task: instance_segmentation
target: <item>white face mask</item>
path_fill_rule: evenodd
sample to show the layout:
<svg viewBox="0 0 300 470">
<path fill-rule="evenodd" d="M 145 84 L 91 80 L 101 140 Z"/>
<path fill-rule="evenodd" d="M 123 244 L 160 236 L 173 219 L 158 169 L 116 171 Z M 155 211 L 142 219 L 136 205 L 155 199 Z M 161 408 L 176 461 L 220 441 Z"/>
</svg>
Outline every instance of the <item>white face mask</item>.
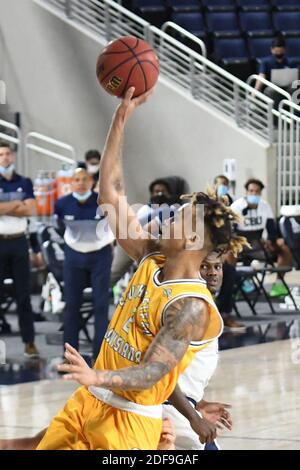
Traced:
<svg viewBox="0 0 300 470">
<path fill-rule="evenodd" d="M 72 193 L 73 197 L 79 201 L 80 202 L 84 202 L 92 195 L 92 191 L 90 190 L 88 191 L 87 192 L 83 194 L 78 194 L 80 193 L 74 192 Z"/>
<path fill-rule="evenodd" d="M 12 164 L 7 167 L 0 166 L 0 174 L 6 175 L 10 175 L 14 172 L 15 168 L 15 166 L 16 165 Z"/>
<path fill-rule="evenodd" d="M 99 170 L 99 166 L 98 164 L 90 165 L 92 164 L 87 164 L 87 169 L 88 173 L 92 175 L 96 174 Z"/>
</svg>

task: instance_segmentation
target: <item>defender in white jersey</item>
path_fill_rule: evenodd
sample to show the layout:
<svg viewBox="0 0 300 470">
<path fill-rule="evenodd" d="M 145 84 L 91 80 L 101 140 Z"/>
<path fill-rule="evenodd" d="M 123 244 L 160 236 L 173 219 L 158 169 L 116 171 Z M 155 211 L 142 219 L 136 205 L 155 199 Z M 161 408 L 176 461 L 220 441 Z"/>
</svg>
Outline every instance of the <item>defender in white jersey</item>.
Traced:
<svg viewBox="0 0 300 470">
<path fill-rule="evenodd" d="M 228 410 L 229 406 L 221 403 L 208 403 L 203 400 L 205 389 L 216 369 L 218 361 L 218 340 L 215 340 L 207 347 L 195 355 L 193 360 L 180 377 L 178 383 L 181 391 L 192 406 L 205 418 L 210 421 L 217 421 L 224 426 L 231 429 L 231 418 Z M 216 442 L 208 447 L 200 442 L 198 434 L 192 430 L 189 420 L 171 404 L 172 398 L 171 401 L 166 402 L 163 407 L 164 416 L 170 418 L 174 424 L 176 429 L 176 439 L 175 444 L 177 450 L 216 450 L 219 448 Z M 222 261 L 217 253 L 211 253 L 204 261 L 201 266 L 200 271 L 201 276 L 207 283 L 207 287 L 213 295 L 219 290 L 222 282 Z"/>
</svg>

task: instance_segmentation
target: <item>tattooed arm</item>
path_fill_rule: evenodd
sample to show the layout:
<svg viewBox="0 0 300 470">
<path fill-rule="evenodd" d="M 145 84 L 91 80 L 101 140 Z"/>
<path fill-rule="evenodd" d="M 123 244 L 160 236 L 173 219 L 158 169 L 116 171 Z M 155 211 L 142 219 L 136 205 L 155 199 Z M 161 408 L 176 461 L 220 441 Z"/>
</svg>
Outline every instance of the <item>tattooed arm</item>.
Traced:
<svg viewBox="0 0 300 470">
<path fill-rule="evenodd" d="M 152 90 L 136 98 L 132 98 L 134 88 L 130 88 L 115 113 L 109 130 L 100 164 L 99 183 L 99 192 L 98 203 L 101 207 L 102 211 L 107 215 L 110 226 L 116 237 L 119 243 L 129 256 L 136 260 L 140 259 L 143 255 L 152 250 L 153 243 L 148 233 L 144 232 L 134 212 L 127 202 L 124 187 L 124 179 L 122 165 L 122 148 L 125 125 L 129 118 L 136 108 L 147 101 L 152 92 Z"/>
<path fill-rule="evenodd" d="M 65 357 L 71 364 L 61 364 L 58 369 L 69 373 L 63 377 L 66 380 L 75 380 L 84 385 L 91 385 L 98 386 L 110 389 L 131 390 L 139 390 L 151 388 L 177 365 L 184 355 L 191 341 L 197 341 L 202 339 L 207 328 L 209 318 L 206 303 L 200 299 L 196 298 L 187 297 L 173 302 L 166 310 L 164 318 L 164 325 L 155 338 L 145 355 L 144 361 L 140 365 L 116 370 L 97 371 L 89 368 L 84 360 L 76 350 L 67 344 Z"/>
</svg>

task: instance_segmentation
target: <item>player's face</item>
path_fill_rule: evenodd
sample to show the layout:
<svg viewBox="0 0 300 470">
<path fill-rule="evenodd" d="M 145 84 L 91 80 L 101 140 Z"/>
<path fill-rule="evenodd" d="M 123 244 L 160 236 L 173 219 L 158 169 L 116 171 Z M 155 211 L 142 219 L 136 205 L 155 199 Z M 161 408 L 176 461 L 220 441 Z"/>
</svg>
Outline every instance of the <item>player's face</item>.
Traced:
<svg viewBox="0 0 300 470">
<path fill-rule="evenodd" d="M 201 276 L 207 283 L 207 287 L 212 294 L 215 294 L 220 288 L 222 283 L 223 275 L 223 269 L 222 258 L 218 257 L 216 253 L 212 253 L 206 257 L 202 263 L 200 267 L 200 272 Z"/>
<path fill-rule="evenodd" d="M 160 245 L 163 250 L 166 249 L 170 251 L 181 251 L 187 249 L 200 251 L 204 245 L 204 226 L 200 211 L 198 214 L 192 207 L 191 203 L 181 206 L 174 216 L 165 221 L 162 227 L 162 232 L 160 240 Z M 197 234 L 197 238 L 196 242 L 191 244 L 190 241 L 195 233 Z"/>
<path fill-rule="evenodd" d="M 6 168 L 11 165 L 14 161 L 14 155 L 10 148 L 6 147 L 0 147 L 0 166 L 2 166 Z"/>
<path fill-rule="evenodd" d="M 92 184 L 90 176 L 87 172 L 83 170 L 83 171 L 76 172 L 74 176 L 73 177 L 72 186 L 72 190 L 80 194 L 84 194 L 91 189 Z"/>
</svg>

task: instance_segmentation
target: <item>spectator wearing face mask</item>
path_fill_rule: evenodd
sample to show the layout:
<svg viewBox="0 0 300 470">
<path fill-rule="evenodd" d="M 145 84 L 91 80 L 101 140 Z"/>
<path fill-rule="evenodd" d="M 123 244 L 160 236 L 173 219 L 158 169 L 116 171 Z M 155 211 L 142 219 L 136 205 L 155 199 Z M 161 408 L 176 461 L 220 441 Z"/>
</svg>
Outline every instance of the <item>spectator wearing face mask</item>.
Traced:
<svg viewBox="0 0 300 470">
<path fill-rule="evenodd" d="M 278 267 L 292 266 L 293 263 L 291 254 L 283 239 L 278 235 L 277 224 L 272 210 L 269 204 L 262 197 L 262 192 L 264 188 L 264 184 L 258 179 L 252 178 L 246 182 L 245 187 L 246 193 L 245 197 L 240 198 L 233 203 L 231 207 L 234 211 L 241 216 L 241 220 L 237 226 L 237 232 L 241 235 L 245 236 L 252 247 L 251 252 L 253 253 L 261 251 L 262 245 L 269 257 L 274 257 L 277 261 Z M 270 295 L 273 297 L 280 297 L 288 294 L 287 290 L 279 279 L 272 287 Z M 263 238 L 266 231 L 267 238 Z"/>
<path fill-rule="evenodd" d="M 22 340 L 25 345 L 24 355 L 31 357 L 39 354 L 34 342 L 35 335 L 33 322 L 34 318 L 30 298 L 30 270 L 28 246 L 25 233 L 26 233 L 28 222 L 28 218 L 35 215 L 36 211 L 36 204 L 33 191 L 33 186 L 31 180 L 20 175 L 15 170 L 15 156 L 9 144 L 0 141 L 0 300 L 2 297 L 4 286 L 4 279 L 8 272 L 13 279 L 19 324 Z"/>
<path fill-rule="evenodd" d="M 224 175 L 219 175 L 215 177 L 214 182 L 215 189 L 218 197 L 222 197 L 226 196 L 228 200 L 228 204 L 230 205 L 233 203 L 233 199 L 229 193 L 230 191 L 230 183 L 228 178 Z"/>
<path fill-rule="evenodd" d="M 260 76 L 270 81 L 272 80 L 272 70 L 276 70 L 288 68 L 297 68 L 298 66 L 294 61 L 287 56 L 286 51 L 286 44 L 285 39 L 281 36 L 275 38 L 272 42 L 271 47 L 271 54 L 268 56 L 260 60 L 259 73 Z M 261 81 L 257 79 L 255 86 L 256 90 L 260 91 L 264 88 L 263 93 L 269 97 L 274 100 L 274 105 L 276 109 L 277 109 L 281 100 L 284 99 L 283 95 L 279 93 L 271 87 L 265 87 Z M 292 95 L 296 89 L 294 88 L 292 83 L 291 83 L 285 87 L 280 87 Z"/>
<path fill-rule="evenodd" d="M 91 175 L 92 178 L 94 182 L 93 187 L 94 188 L 98 182 L 99 178 L 99 166 L 101 158 L 101 154 L 98 150 L 92 149 L 93 150 L 88 150 L 85 155 L 85 163 L 88 174 Z"/>
<path fill-rule="evenodd" d="M 94 336 L 93 351 L 95 358 L 99 352 L 100 346 L 108 325 L 109 288 L 112 254 L 111 243 L 114 238 L 109 230 L 101 226 L 106 224 L 106 219 L 98 212 L 97 194 L 92 191 L 92 178 L 84 168 L 77 168 L 74 173 L 72 181 L 72 193 L 57 200 L 55 207 L 55 213 L 58 225 L 64 229 L 65 250 L 64 273 L 64 294 L 66 305 L 64 316 L 64 342 L 70 343 L 74 348 L 78 348 L 78 342 L 80 319 L 80 310 L 84 287 L 92 286 L 95 331 Z"/>
</svg>

